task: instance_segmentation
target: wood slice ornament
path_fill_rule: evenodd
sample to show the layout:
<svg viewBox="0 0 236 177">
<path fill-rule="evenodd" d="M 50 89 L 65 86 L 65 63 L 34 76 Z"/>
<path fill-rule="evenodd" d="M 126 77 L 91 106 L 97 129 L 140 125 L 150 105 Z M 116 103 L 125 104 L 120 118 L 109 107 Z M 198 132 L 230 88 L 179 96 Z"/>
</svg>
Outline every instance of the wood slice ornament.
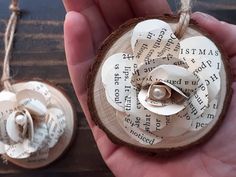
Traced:
<svg viewBox="0 0 236 177">
<path fill-rule="evenodd" d="M 221 124 L 231 98 L 231 84 L 227 60 L 221 47 L 210 38 L 207 33 L 200 28 L 194 21 L 187 21 L 191 18 L 184 10 L 180 17 L 171 16 L 159 17 L 149 17 L 132 19 L 121 26 L 107 38 L 98 53 L 96 61 L 92 68 L 89 79 L 89 96 L 88 103 L 92 117 L 97 124 L 105 131 L 110 139 L 115 143 L 128 146 L 134 149 L 143 151 L 159 153 L 161 155 L 169 155 L 170 153 L 192 147 L 202 142 L 206 142 Z M 186 22 L 182 22 L 181 18 L 185 20 Z"/>
<path fill-rule="evenodd" d="M 71 143 L 74 136 L 76 123 L 75 112 L 69 99 L 62 90 L 47 82 L 36 80 L 17 82 L 13 84 L 11 82 L 9 70 L 10 70 L 9 65 L 10 52 L 12 47 L 15 29 L 17 21 L 17 16 L 19 12 L 18 4 L 18 0 L 13 0 L 10 9 L 13 11 L 6 29 L 5 38 L 5 55 L 3 67 L 2 82 L 3 88 L 0 92 L 0 153 L 3 158 L 21 167 L 32 169 L 43 167 L 50 164 L 62 155 Z"/>
</svg>

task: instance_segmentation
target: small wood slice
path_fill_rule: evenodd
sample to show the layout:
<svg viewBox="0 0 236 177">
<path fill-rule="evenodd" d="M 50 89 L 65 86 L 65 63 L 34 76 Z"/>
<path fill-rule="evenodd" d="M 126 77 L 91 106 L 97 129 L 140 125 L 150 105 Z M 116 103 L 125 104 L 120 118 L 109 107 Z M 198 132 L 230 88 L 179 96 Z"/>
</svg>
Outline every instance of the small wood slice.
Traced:
<svg viewBox="0 0 236 177">
<path fill-rule="evenodd" d="M 76 130 L 75 132 L 76 126 L 76 121 L 75 112 L 71 102 L 64 92 L 60 89 L 47 82 L 43 82 L 41 83 L 45 84 L 51 93 L 51 102 L 56 105 L 62 110 L 63 110 L 66 118 L 66 126 L 64 130 L 64 132 L 59 139 L 59 140 L 55 146 L 49 149 L 48 156 L 49 157 L 45 158 L 45 154 L 42 151 L 38 153 L 37 152 L 28 158 L 24 159 L 14 159 L 7 157 L 6 156 L 7 160 L 17 165 L 18 166 L 29 169 L 34 169 L 44 167 L 50 164 L 59 158 L 67 149 L 71 143 L 74 137 Z M 19 82 L 15 84 L 13 84 L 13 87 L 16 91 L 18 87 L 20 89 L 25 82 Z"/>
<path fill-rule="evenodd" d="M 189 131 L 181 136 L 168 138 L 159 143 L 152 145 L 143 145 L 132 138 L 123 130 L 118 121 L 123 114 L 117 114 L 117 111 L 107 101 L 103 84 L 101 80 L 101 69 L 105 60 L 113 54 L 121 52 L 128 53 L 132 52 L 130 42 L 132 31 L 136 24 L 144 20 L 151 19 L 159 19 L 168 23 L 174 32 L 178 21 L 177 17 L 168 16 L 164 17 L 153 17 L 132 19 L 123 25 L 109 36 L 105 41 L 98 53 L 95 64 L 93 66 L 89 78 L 89 94 L 88 103 L 93 120 L 106 132 L 108 136 L 114 143 L 127 146 L 140 151 L 153 152 L 162 155 L 167 155 L 171 152 L 175 152 L 181 150 L 192 147 L 200 143 L 207 141 L 213 134 L 221 124 L 229 104 L 231 96 L 231 83 L 229 75 L 229 69 L 226 57 L 221 47 L 216 43 L 222 55 L 222 68 L 220 72 L 221 80 L 221 87 L 216 117 L 209 125 L 199 131 Z M 181 40 L 189 37 L 198 36 L 207 36 L 209 39 L 209 35 L 205 32 L 192 21 L 191 22 L 185 34 Z"/>
</svg>

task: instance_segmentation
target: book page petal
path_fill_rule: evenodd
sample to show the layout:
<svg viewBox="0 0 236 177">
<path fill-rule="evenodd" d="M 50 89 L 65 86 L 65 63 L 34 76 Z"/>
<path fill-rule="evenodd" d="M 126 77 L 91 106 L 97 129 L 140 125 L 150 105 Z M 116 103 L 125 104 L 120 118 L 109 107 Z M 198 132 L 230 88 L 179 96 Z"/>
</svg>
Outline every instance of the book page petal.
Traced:
<svg viewBox="0 0 236 177">
<path fill-rule="evenodd" d="M 137 66 L 136 61 L 135 63 L 134 57 L 128 54 L 120 53 L 113 55 L 106 60 L 103 65 L 102 70 L 102 82 L 104 86 L 107 99 L 108 102 L 116 109 L 120 110 L 120 111 L 124 110 L 125 97 L 129 95 L 131 90 L 133 89 L 133 87 L 131 83 L 131 78 L 132 74 L 136 68 Z"/>
<path fill-rule="evenodd" d="M 222 63 L 221 60 L 221 55 L 218 48 L 216 46 L 212 41 L 207 38 L 203 36 L 197 36 L 195 37 L 187 38 L 180 42 L 181 49 L 180 58 L 186 61 L 186 62 L 189 66 L 189 71 L 193 72 L 193 74 L 199 75 L 206 81 L 208 90 L 209 90 L 209 100 L 211 100 L 215 98 L 218 93 L 220 89 L 220 77 L 219 73 L 221 68 Z"/>
<path fill-rule="evenodd" d="M 180 45 L 179 46 L 179 41 L 175 35 L 174 34 L 170 26 L 166 22 L 156 19 L 149 19 L 151 20 L 146 20 L 139 23 L 134 28 L 131 40 L 131 46 L 133 50 L 134 55 L 139 63 L 142 63 L 147 60 L 152 59 L 163 57 L 171 58 L 173 57 L 178 58 Z"/>
</svg>

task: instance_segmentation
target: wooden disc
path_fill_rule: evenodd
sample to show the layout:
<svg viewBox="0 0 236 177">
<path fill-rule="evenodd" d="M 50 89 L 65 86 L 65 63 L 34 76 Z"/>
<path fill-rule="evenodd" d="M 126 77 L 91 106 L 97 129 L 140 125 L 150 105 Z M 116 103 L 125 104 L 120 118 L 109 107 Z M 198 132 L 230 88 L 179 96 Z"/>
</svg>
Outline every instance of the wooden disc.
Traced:
<svg viewBox="0 0 236 177">
<path fill-rule="evenodd" d="M 192 147 L 207 140 L 215 132 L 222 122 L 231 97 L 231 83 L 229 75 L 229 69 L 226 57 L 221 47 L 215 43 L 222 55 L 222 69 L 220 70 L 221 82 L 221 87 L 218 99 L 218 107 L 215 119 L 204 128 L 198 131 L 189 131 L 181 136 L 173 137 L 169 137 L 159 143 L 152 145 L 145 145 L 138 142 L 127 134 L 119 124 L 119 120 L 123 114 L 117 114 L 118 111 L 109 104 L 106 98 L 105 91 L 101 78 L 101 69 L 105 60 L 113 54 L 121 52 L 128 53 L 132 52 L 130 43 L 132 32 L 136 24 L 144 20 L 156 18 L 165 21 L 170 25 L 174 32 L 178 21 L 178 17 L 167 16 L 163 17 L 139 18 L 130 20 L 110 35 L 105 41 L 98 53 L 95 64 L 93 66 L 89 78 L 89 93 L 88 104 L 93 119 L 107 134 L 110 139 L 116 144 L 125 145 L 137 150 L 157 153 L 161 155 L 167 155 L 171 152 L 175 152 L 181 150 Z M 181 40 L 184 39 L 195 36 L 205 36 L 209 37 L 198 25 L 191 20 L 189 27 Z"/>
<path fill-rule="evenodd" d="M 71 102 L 70 100 L 62 90 L 52 85 L 47 82 L 41 82 L 46 85 L 51 94 L 50 102 L 54 105 L 55 105 L 63 111 L 65 115 L 66 121 L 66 126 L 63 133 L 54 147 L 50 148 L 48 154 L 42 151 L 34 153 L 33 155 L 28 158 L 24 159 L 13 159 L 9 157 L 6 156 L 7 160 L 17 165 L 18 166 L 29 169 L 34 169 L 44 167 L 50 164 L 59 158 L 67 149 L 71 143 L 73 139 L 75 134 L 76 122 L 75 112 Z M 13 84 L 13 89 L 16 90 L 23 87 L 21 86 L 27 82 L 19 82 L 15 84 Z"/>
</svg>

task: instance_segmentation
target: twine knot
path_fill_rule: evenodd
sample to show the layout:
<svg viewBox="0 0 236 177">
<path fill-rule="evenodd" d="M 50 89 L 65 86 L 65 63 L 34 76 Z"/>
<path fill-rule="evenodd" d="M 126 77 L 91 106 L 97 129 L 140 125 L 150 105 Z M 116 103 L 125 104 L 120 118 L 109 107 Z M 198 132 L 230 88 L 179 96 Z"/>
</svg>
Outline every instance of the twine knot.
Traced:
<svg viewBox="0 0 236 177">
<path fill-rule="evenodd" d="M 20 12 L 20 8 L 18 7 L 17 3 L 13 3 L 11 4 L 10 4 L 9 8 L 12 12 L 19 13 Z"/>
<path fill-rule="evenodd" d="M 180 12 L 179 10 L 180 16 L 179 21 L 176 27 L 175 34 L 179 39 L 183 36 L 189 24 L 190 20 L 191 16 L 190 18 L 191 10 L 191 0 L 181 0 L 181 7 Z"/>
</svg>

